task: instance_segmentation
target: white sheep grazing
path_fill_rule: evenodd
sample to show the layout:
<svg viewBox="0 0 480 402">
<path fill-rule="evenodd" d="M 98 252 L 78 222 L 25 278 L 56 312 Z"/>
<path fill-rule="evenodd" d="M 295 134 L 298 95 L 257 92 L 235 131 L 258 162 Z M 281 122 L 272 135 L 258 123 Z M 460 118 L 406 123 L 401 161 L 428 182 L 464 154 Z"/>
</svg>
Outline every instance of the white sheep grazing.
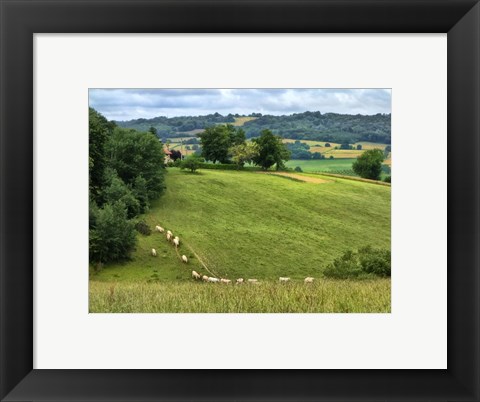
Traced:
<svg viewBox="0 0 480 402">
<path fill-rule="evenodd" d="M 155 257 L 157 256 L 157 253 L 155 249 L 153 247 L 151 250 L 151 255 Z"/>
<path fill-rule="evenodd" d="M 279 279 L 280 283 L 286 283 L 291 280 L 290 279 L 289 277 L 280 277 Z"/>
<path fill-rule="evenodd" d="M 202 279 L 203 281 L 207 282 L 209 278 L 208 276 L 204 275 L 203 274 Z"/>
<path fill-rule="evenodd" d="M 167 241 L 171 241 L 172 237 L 172 234 L 167 232 L 166 236 L 167 240 Z"/>
<path fill-rule="evenodd" d="M 219 279 L 217 278 L 212 277 L 208 277 L 208 282 L 214 283 L 218 283 L 219 281 Z"/>
<path fill-rule="evenodd" d="M 242 284 L 244 283 L 244 279 L 243 278 L 239 278 L 237 279 L 236 280 L 236 284 Z"/>
<path fill-rule="evenodd" d="M 155 228 L 155 230 L 161 233 L 165 232 L 164 231 L 164 228 L 160 227 L 162 226 L 157 225 Z"/>
<path fill-rule="evenodd" d="M 314 279 L 313 277 L 307 277 L 304 279 L 304 283 L 313 283 Z"/>
<path fill-rule="evenodd" d="M 198 280 L 199 279 L 201 278 L 201 275 L 195 271 L 192 271 L 192 276 L 193 278 Z"/>
<path fill-rule="evenodd" d="M 247 282 L 250 283 L 258 283 L 258 280 L 256 279 L 248 279 Z"/>
<path fill-rule="evenodd" d="M 182 258 L 181 256 L 183 262 L 186 263 L 188 263 L 188 259 L 187 256 L 183 255 L 182 254 Z"/>
<path fill-rule="evenodd" d="M 167 232 L 167 236 L 169 234 L 171 236 L 173 236 L 173 234 L 169 229 Z"/>
<path fill-rule="evenodd" d="M 179 246 L 180 241 L 179 241 L 178 237 L 175 237 L 173 240 L 173 244 L 176 245 L 174 246 L 178 248 Z"/>
<path fill-rule="evenodd" d="M 221 277 L 220 282 L 226 284 L 230 284 L 231 282 L 232 281 L 228 279 L 224 279 L 222 278 Z"/>
</svg>

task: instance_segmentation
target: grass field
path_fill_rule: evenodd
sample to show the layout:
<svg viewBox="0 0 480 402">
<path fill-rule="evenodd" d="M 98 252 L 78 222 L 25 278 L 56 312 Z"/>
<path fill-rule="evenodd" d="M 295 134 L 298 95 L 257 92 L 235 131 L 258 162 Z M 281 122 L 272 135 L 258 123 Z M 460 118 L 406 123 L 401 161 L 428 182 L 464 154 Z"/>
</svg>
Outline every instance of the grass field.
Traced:
<svg viewBox="0 0 480 402">
<path fill-rule="evenodd" d="M 374 149 L 376 148 L 384 150 L 387 144 L 376 143 L 368 142 L 359 142 L 352 145 L 356 148 L 357 145 L 362 145 L 362 150 L 352 149 L 354 150 L 349 150 L 335 149 L 335 146 L 339 148 L 341 144 L 337 143 L 330 142 L 331 147 L 325 147 L 325 142 L 321 141 L 304 140 L 300 140 L 301 142 L 309 145 L 310 147 L 309 151 L 312 153 L 317 152 L 324 154 L 327 158 L 332 155 L 336 159 L 348 159 L 355 158 L 359 156 L 366 150 Z M 291 143 L 296 140 L 290 139 L 284 139 L 283 142 L 286 143 Z"/>
<path fill-rule="evenodd" d="M 357 159 L 353 158 L 348 159 L 336 159 L 302 160 L 290 160 L 286 162 L 286 166 L 290 168 L 294 168 L 299 165 L 303 172 L 321 172 L 336 173 L 348 171 L 352 170 L 352 163 Z M 351 174 L 355 174 L 352 171 Z"/>
<path fill-rule="evenodd" d="M 190 260 L 188 265 L 181 263 L 178 255 L 162 234 L 153 232 L 150 236 L 138 235 L 138 244 L 131 261 L 107 265 L 98 273 L 91 272 L 91 280 L 96 281 L 123 281 L 190 280 L 191 269 L 206 274 L 205 265 L 218 277 L 272 279 L 285 275 L 300 280 L 307 276 L 320 277 L 326 265 L 347 249 L 369 245 L 390 248 L 390 188 L 348 180 L 325 177 L 329 182 L 322 184 L 313 184 L 295 181 L 287 178 L 250 172 L 204 170 L 197 174 L 191 174 L 171 168 L 166 177 L 167 190 L 165 195 L 153 204 L 148 214 L 144 218 L 151 227 L 160 224 L 180 237 L 181 243 L 179 253 L 187 255 Z M 151 248 L 156 248 L 158 256 L 153 258 L 150 254 Z"/>
<path fill-rule="evenodd" d="M 235 117 L 235 122 L 233 123 L 229 123 L 232 124 L 234 126 L 243 126 L 245 122 L 251 121 L 257 119 L 257 117 L 250 117 L 244 116 L 246 117 Z"/>
<path fill-rule="evenodd" d="M 387 313 L 391 311 L 390 304 L 391 285 L 389 279 L 379 279 L 375 280 L 353 281 L 318 280 L 312 284 L 293 283 L 281 284 L 271 281 L 262 282 L 258 285 L 226 285 L 189 282 L 137 283 L 113 282 L 91 282 L 89 291 L 90 295 L 90 312 L 115 313 L 119 312 L 172 313 L 178 312 L 193 313 L 199 312 L 210 313 L 240 313 L 244 312 L 257 313 L 363 313 L 370 312 Z"/>
</svg>

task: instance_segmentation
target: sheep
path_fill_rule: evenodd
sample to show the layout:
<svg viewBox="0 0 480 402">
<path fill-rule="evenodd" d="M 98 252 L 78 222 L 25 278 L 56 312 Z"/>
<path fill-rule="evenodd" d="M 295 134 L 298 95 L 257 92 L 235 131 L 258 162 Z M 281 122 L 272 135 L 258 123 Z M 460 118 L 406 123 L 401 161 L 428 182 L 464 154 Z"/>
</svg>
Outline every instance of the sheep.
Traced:
<svg viewBox="0 0 480 402">
<path fill-rule="evenodd" d="M 173 236 L 173 234 L 169 229 L 167 232 L 167 235 L 170 234 L 170 236 Z"/>
<path fill-rule="evenodd" d="M 236 280 L 236 284 L 242 284 L 244 283 L 244 279 L 243 278 L 239 278 L 237 279 Z"/>
<path fill-rule="evenodd" d="M 167 241 L 171 241 L 172 237 L 172 234 L 167 232 L 166 236 L 167 240 Z"/>
<path fill-rule="evenodd" d="M 313 277 L 307 277 L 304 279 L 304 283 L 313 283 L 314 279 Z"/>
<path fill-rule="evenodd" d="M 153 247 L 151 250 L 151 255 L 155 257 L 157 256 L 157 253 L 155 249 Z"/>
<path fill-rule="evenodd" d="M 195 271 L 192 271 L 192 278 L 197 279 L 197 280 L 201 278 L 201 275 Z"/>
<path fill-rule="evenodd" d="M 164 228 L 158 225 L 155 227 L 155 230 L 161 233 L 163 233 L 165 231 Z"/>
<path fill-rule="evenodd" d="M 229 284 L 231 283 L 231 280 L 227 279 L 225 279 L 221 278 L 220 281 L 220 283 Z"/>
<path fill-rule="evenodd" d="M 188 263 L 188 259 L 187 256 L 183 255 L 182 254 L 181 258 L 184 263 Z"/>
<path fill-rule="evenodd" d="M 205 275 L 203 275 L 202 278 L 203 281 L 208 282 L 209 277 Z"/>
<path fill-rule="evenodd" d="M 208 282 L 214 283 L 218 283 L 219 281 L 219 279 L 217 278 L 212 277 L 208 277 Z"/>
<path fill-rule="evenodd" d="M 290 279 L 289 277 L 280 277 L 279 280 L 280 283 L 286 283 L 291 280 Z"/>
<path fill-rule="evenodd" d="M 180 242 L 178 237 L 175 237 L 173 240 L 173 244 L 174 244 L 177 249 L 178 247 Z"/>
</svg>

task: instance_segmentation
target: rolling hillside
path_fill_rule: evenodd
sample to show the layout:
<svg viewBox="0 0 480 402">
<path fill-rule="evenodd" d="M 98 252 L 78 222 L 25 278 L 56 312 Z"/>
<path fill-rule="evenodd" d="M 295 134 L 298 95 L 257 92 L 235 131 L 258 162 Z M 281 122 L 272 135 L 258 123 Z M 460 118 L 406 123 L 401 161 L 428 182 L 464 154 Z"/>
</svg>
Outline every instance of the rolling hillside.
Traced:
<svg viewBox="0 0 480 402">
<path fill-rule="evenodd" d="M 390 248 L 390 188 L 371 184 L 323 176 L 328 182 L 321 184 L 299 182 L 287 178 L 250 172 L 203 170 L 196 174 L 189 174 L 176 169 L 169 169 L 166 179 L 167 190 L 165 195 L 155 203 L 144 218 L 150 227 L 160 224 L 180 237 L 181 243 L 179 253 L 187 255 L 190 261 L 188 265 L 182 264 L 174 249 L 165 239 L 164 235 L 154 232 L 149 236 L 138 235 L 138 245 L 131 261 L 107 265 L 98 273 L 91 272 L 91 281 L 188 281 L 192 269 L 205 274 L 207 268 L 216 275 L 233 279 L 238 277 L 274 280 L 280 276 L 288 276 L 298 280 L 308 276 L 319 277 L 326 265 L 346 250 L 367 245 Z M 152 247 L 157 249 L 158 257 L 149 256 Z"/>
</svg>

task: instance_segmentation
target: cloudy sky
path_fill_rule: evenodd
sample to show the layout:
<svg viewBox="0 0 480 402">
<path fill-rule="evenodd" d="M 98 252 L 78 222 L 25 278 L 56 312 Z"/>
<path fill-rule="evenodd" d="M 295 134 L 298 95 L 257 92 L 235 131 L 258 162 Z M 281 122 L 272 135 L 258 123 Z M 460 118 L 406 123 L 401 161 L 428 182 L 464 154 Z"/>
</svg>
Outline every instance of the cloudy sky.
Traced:
<svg viewBox="0 0 480 402">
<path fill-rule="evenodd" d="M 286 115 L 308 111 L 319 111 L 323 113 L 331 112 L 349 114 L 364 114 L 391 113 L 391 89 L 385 89 L 89 89 L 89 105 L 101 113 L 110 120 L 128 120 L 140 118 L 151 118 L 159 116 L 193 116 L 210 114 L 217 112 L 223 115 L 231 113 L 245 114 L 256 113 L 279 115 Z"/>
</svg>

